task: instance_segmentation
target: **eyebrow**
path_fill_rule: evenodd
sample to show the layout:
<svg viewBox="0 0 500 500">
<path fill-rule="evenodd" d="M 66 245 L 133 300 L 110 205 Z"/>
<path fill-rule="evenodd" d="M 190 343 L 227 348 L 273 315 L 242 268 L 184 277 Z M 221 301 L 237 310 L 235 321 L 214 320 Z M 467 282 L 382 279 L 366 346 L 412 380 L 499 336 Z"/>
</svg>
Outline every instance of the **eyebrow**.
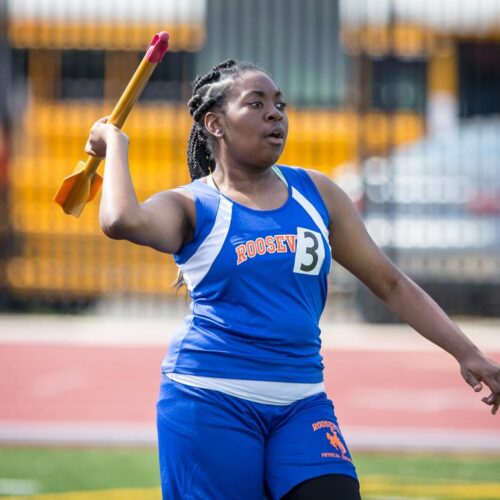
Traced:
<svg viewBox="0 0 500 500">
<path fill-rule="evenodd" d="M 260 90 L 251 90 L 244 94 L 246 98 L 252 94 L 254 94 L 260 97 L 265 97 L 266 95 L 266 93 Z M 280 91 L 282 90 L 277 90 L 274 95 L 274 97 L 282 97 L 283 95 L 284 94 Z"/>
</svg>

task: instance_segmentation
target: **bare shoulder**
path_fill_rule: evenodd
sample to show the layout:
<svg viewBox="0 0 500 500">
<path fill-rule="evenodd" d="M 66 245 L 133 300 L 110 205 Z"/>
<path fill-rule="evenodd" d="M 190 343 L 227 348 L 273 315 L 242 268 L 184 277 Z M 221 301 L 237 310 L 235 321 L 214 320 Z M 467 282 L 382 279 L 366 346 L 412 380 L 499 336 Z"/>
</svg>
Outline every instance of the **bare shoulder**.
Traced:
<svg viewBox="0 0 500 500">
<path fill-rule="evenodd" d="M 306 171 L 313 181 L 315 183 L 316 187 L 327 190 L 332 188 L 331 187 L 334 183 L 328 176 L 321 172 L 313 169 L 302 169 Z"/>
<path fill-rule="evenodd" d="M 195 214 L 195 208 L 193 195 L 188 189 L 180 187 L 172 189 L 165 190 L 155 193 L 141 204 L 142 207 L 148 210 L 158 210 L 163 211 L 167 209 L 181 210 L 190 218 L 190 216 Z"/>
<path fill-rule="evenodd" d="M 312 169 L 304 169 L 308 174 L 320 193 L 323 200 L 327 207 L 331 217 L 346 203 L 350 204 L 350 200 L 344 191 L 329 177 L 323 173 Z M 334 206 L 336 210 L 333 210 Z"/>
<path fill-rule="evenodd" d="M 188 204 L 194 202 L 192 193 L 187 189 L 183 187 L 178 187 L 176 188 L 160 191 L 154 194 L 147 200 L 148 202 L 153 200 L 158 203 L 184 203 Z"/>
</svg>

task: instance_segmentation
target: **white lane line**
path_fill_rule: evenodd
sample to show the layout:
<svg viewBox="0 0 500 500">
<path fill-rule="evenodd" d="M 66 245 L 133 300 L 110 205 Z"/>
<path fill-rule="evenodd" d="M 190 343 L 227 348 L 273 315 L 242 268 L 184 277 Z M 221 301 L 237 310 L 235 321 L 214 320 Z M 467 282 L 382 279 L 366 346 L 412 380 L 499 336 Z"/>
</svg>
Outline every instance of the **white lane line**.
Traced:
<svg viewBox="0 0 500 500">
<path fill-rule="evenodd" d="M 41 491 L 41 488 L 39 482 L 32 480 L 24 479 L 20 479 L 0 478 L 0 494 L 5 495 L 33 495 Z"/>
<path fill-rule="evenodd" d="M 342 431 L 351 450 L 444 451 L 456 451 L 490 453 L 498 454 L 500 450 L 500 432 L 462 429 L 441 429 L 343 426 Z M 116 445 L 121 444 L 142 446 L 147 445 L 156 446 L 157 440 L 155 423 L 100 423 L 78 422 L 71 423 L 63 422 L 46 423 L 30 422 L 0 422 L 0 444 L 40 444 L 63 445 L 70 444 L 93 445 Z"/>
<path fill-rule="evenodd" d="M 411 428 L 342 426 L 342 432 L 350 448 L 356 450 L 368 450 L 373 451 L 380 450 L 403 451 L 452 451 L 490 453 L 496 454 L 500 453 L 500 432 L 492 431 L 481 431 L 465 429 L 456 429 L 450 430 L 437 428 L 433 429 L 419 427 Z"/>
<path fill-rule="evenodd" d="M 105 445 L 127 444 L 134 445 L 152 445 L 157 443 L 155 422 L 147 423 L 137 423 L 105 422 L 101 423 L 89 422 L 52 422 L 48 423 L 42 422 L 12 422 L 0 422 L 0 444 L 49 444 L 53 445 L 62 444 L 79 444 L 88 445 L 92 444 Z"/>
</svg>

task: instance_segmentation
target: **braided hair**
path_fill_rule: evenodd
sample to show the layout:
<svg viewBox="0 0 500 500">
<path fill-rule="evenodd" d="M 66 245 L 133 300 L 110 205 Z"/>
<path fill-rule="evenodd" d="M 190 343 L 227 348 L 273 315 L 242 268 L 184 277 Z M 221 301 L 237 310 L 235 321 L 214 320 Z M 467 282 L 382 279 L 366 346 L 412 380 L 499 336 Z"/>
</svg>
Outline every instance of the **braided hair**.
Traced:
<svg viewBox="0 0 500 500">
<path fill-rule="evenodd" d="M 215 162 L 213 140 L 204 128 L 204 117 L 209 110 L 222 108 L 228 96 L 235 78 L 243 72 L 251 70 L 263 71 L 252 62 L 239 62 L 229 59 L 213 67 L 207 74 L 197 77 L 193 83 L 193 94 L 188 103 L 189 111 L 194 121 L 189 137 L 187 151 L 188 167 L 192 180 L 209 175 L 215 168 Z"/>
</svg>

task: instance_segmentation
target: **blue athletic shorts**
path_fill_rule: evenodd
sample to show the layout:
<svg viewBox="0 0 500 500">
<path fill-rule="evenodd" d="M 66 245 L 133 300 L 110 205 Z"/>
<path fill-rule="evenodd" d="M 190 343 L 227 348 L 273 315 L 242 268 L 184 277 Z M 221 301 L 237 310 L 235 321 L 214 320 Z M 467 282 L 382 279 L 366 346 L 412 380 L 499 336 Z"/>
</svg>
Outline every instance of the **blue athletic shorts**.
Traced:
<svg viewBox="0 0 500 500">
<path fill-rule="evenodd" d="M 266 496 L 278 500 L 300 482 L 327 474 L 344 474 L 357 479 L 355 468 L 337 422 L 332 403 L 323 392 L 286 406 L 262 404 L 227 395 L 218 391 L 196 388 L 175 382 L 163 375 L 157 407 L 157 418 L 160 467 L 163 499 L 176 500 L 198 499 L 203 500 L 260 500 Z"/>
</svg>

